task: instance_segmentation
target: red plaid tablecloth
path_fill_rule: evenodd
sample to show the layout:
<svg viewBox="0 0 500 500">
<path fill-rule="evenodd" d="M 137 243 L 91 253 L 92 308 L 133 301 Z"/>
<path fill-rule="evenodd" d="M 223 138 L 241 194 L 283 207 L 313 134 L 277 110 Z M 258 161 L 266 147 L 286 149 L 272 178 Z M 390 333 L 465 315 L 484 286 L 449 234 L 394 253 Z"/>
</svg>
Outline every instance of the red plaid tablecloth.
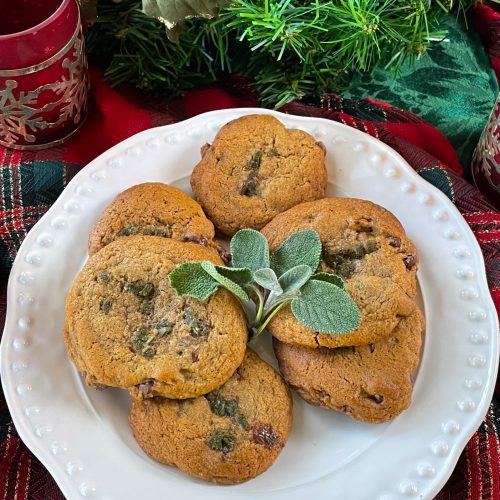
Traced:
<svg viewBox="0 0 500 500">
<path fill-rule="evenodd" d="M 66 145 L 46 151 L 25 153 L 0 149 L 0 328 L 4 322 L 6 307 L 5 299 L 8 270 L 25 235 L 56 199 L 73 175 L 92 159 L 113 145 L 135 133 L 153 126 L 172 123 L 208 110 L 245 106 L 257 106 L 254 98 L 241 82 L 234 80 L 220 87 L 190 93 L 184 99 L 169 107 L 140 103 L 132 95 L 116 93 L 103 82 L 100 72 L 94 69 L 92 73 L 94 106 L 83 129 Z M 320 99 L 288 104 L 282 111 L 305 116 L 316 116 L 342 122 L 378 138 L 398 151 L 421 176 L 444 192 L 461 212 L 478 240 L 484 255 L 490 290 L 498 312 L 500 308 L 500 215 L 476 189 L 461 178 L 461 168 L 454 150 L 446 138 L 435 128 L 409 112 L 369 99 L 344 99 L 337 95 L 327 95 Z M 437 499 L 500 499 L 500 388 L 497 382 L 497 391 L 483 423 L 465 448 L 452 476 Z M 50 475 L 22 443 L 13 425 L 2 393 L 0 393 L 0 499 L 61 499 L 62 495 Z M 480 29 L 490 47 L 492 66 L 500 73 L 500 15 L 483 5 L 476 12 Z"/>
</svg>

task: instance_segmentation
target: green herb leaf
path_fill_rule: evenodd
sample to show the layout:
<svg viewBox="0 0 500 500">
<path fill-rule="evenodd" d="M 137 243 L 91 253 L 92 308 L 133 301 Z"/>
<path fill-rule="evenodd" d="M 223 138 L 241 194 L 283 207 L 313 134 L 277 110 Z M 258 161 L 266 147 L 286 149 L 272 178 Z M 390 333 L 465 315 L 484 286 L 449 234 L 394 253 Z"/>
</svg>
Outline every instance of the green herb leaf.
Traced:
<svg viewBox="0 0 500 500">
<path fill-rule="evenodd" d="M 243 288 L 229 278 L 221 274 L 213 263 L 206 261 L 200 263 L 202 268 L 202 269 L 221 285 L 235 295 L 235 296 L 244 301 L 248 301 L 249 297 Z"/>
<path fill-rule="evenodd" d="M 269 290 L 276 293 L 281 294 L 283 290 L 274 271 L 270 268 L 264 268 L 258 270 L 254 272 L 253 276 L 256 283 Z"/>
<path fill-rule="evenodd" d="M 310 266 L 303 264 L 290 269 L 283 274 L 279 279 L 279 283 L 284 293 L 285 292 L 292 292 L 301 288 L 308 280 L 312 276 L 312 271 Z"/>
<path fill-rule="evenodd" d="M 345 284 L 341 277 L 335 274 L 323 272 L 322 272 L 314 274 L 311 278 L 312 280 L 323 281 L 330 283 L 344 290 L 345 290 Z"/>
<path fill-rule="evenodd" d="M 169 280 L 171 285 L 180 296 L 189 296 L 201 300 L 205 300 L 216 291 L 219 285 L 217 281 L 204 271 L 200 262 L 189 262 L 177 266 L 169 275 Z"/>
<path fill-rule="evenodd" d="M 304 230 L 295 233 L 285 240 L 279 248 L 272 254 L 270 259 L 272 268 L 276 273 L 280 277 L 287 271 L 299 265 L 307 265 L 311 268 L 312 272 L 316 271 L 319 264 L 320 257 L 322 248 L 320 239 L 318 233 L 313 230 Z"/>
<path fill-rule="evenodd" d="M 333 334 L 346 333 L 353 331 L 360 325 L 361 319 L 361 315 L 359 310 L 356 305 L 348 294 L 337 286 L 325 281 L 311 280 L 302 287 L 300 296 L 292 300 L 291 307 L 294 316 L 302 323 L 316 332 Z"/>
<path fill-rule="evenodd" d="M 232 256 L 232 266 L 235 268 L 245 268 L 249 269 L 253 272 L 263 268 L 268 268 L 270 264 L 268 243 L 266 238 L 258 231 L 250 229 L 243 229 L 236 233 L 231 240 L 230 249 Z"/>
<path fill-rule="evenodd" d="M 243 268 L 232 268 L 221 266 L 215 266 L 216 270 L 223 276 L 229 279 L 242 287 L 246 286 L 252 282 L 252 273 L 249 269 Z"/>
</svg>

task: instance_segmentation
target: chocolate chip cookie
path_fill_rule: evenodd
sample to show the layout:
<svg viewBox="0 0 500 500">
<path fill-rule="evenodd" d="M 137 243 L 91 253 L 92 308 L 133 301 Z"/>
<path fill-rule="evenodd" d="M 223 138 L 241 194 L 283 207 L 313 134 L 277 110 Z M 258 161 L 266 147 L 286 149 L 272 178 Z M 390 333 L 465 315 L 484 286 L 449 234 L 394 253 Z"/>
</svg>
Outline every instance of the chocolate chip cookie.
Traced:
<svg viewBox="0 0 500 500">
<path fill-rule="evenodd" d="M 374 344 L 363 346 L 331 349 L 325 348 L 314 349 L 283 343 L 273 338 L 274 350 L 279 362 L 280 370 L 288 384 L 296 390 L 301 397 L 311 404 L 343 412 L 358 420 L 373 423 L 385 422 L 394 418 L 410 406 L 412 394 L 412 374 L 418 366 L 424 325 L 424 318 L 417 308 L 411 315 L 402 319 L 390 336 Z"/>
<path fill-rule="evenodd" d="M 418 266 L 418 259 L 415 247 L 406 235 L 400 223 L 391 213 L 380 206 L 368 201 L 348 198 L 327 198 L 299 205 L 277 216 L 261 230 L 268 240 L 272 252 L 288 237 L 299 230 L 313 229 L 318 232 L 323 248 L 318 271 L 338 274 L 345 280 L 346 288 L 361 311 L 362 322 L 358 330 L 345 334 L 319 334 L 304 326 L 295 319 L 289 307 L 283 308 L 269 324 L 268 329 L 280 341 L 311 347 L 334 347 L 370 344 L 389 335 L 403 317 L 410 315 L 415 310 L 416 282 L 416 273 Z"/>
<path fill-rule="evenodd" d="M 161 183 L 143 183 L 132 187 L 119 194 L 104 211 L 94 225 L 89 236 L 88 252 L 92 255 L 117 238 L 135 235 L 147 235 L 198 243 L 204 246 L 215 248 L 213 241 L 214 235 L 214 226 L 206 217 L 200 205 L 180 189 Z"/>
<path fill-rule="evenodd" d="M 242 228 L 260 229 L 276 215 L 302 202 L 318 199 L 324 196 L 327 180 L 327 174 L 324 162 L 325 153 L 324 147 L 308 134 L 300 130 L 285 128 L 281 122 L 269 115 L 249 115 L 229 122 L 219 131 L 211 145 L 205 145 L 202 149 L 202 158 L 193 171 L 191 178 L 191 186 L 196 197 L 209 217 L 219 230 L 228 235 L 232 235 Z"/>
<path fill-rule="evenodd" d="M 217 390 L 198 398 L 185 400 L 170 400 L 163 398 L 155 398 L 143 401 L 133 401 L 129 418 L 129 422 L 135 438 L 143 450 L 154 460 L 177 467 L 188 474 L 205 480 L 226 484 L 239 483 L 253 478 L 267 470 L 276 459 L 286 442 L 292 424 L 292 401 L 288 388 L 279 375 L 249 348 L 242 364 L 225 384 Z"/>
<path fill-rule="evenodd" d="M 128 238 L 119 238 L 91 257 L 73 283 L 66 300 L 65 341 L 69 355 L 90 386 L 110 386 L 128 388 L 134 398 L 145 398 L 157 395 L 172 398 L 190 398 L 212 391 L 224 383 L 241 363 L 246 349 L 247 331 L 245 316 L 239 303 L 228 291 L 221 289 L 205 301 L 179 296 L 169 284 L 168 274 L 181 262 L 208 260 L 218 265 L 223 263 L 213 252 L 199 245 L 150 236 L 132 236 Z"/>
</svg>

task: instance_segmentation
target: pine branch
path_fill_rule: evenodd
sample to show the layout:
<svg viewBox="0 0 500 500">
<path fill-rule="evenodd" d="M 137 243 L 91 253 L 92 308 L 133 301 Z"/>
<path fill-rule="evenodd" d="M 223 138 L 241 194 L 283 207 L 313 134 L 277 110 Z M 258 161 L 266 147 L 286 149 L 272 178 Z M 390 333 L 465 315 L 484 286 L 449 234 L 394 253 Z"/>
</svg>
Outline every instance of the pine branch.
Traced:
<svg viewBox="0 0 500 500">
<path fill-rule="evenodd" d="M 105 67 L 105 75 L 113 85 L 127 84 L 133 85 L 150 94 L 168 99 L 187 90 L 212 83 L 223 74 L 239 74 L 253 79 L 264 106 L 276 107 L 307 94 L 318 94 L 328 91 L 337 91 L 347 84 L 351 72 L 370 71 L 382 63 L 396 72 L 404 61 L 413 61 L 423 56 L 430 47 L 446 37 L 446 31 L 439 28 L 445 15 L 464 15 L 467 9 L 477 3 L 473 0 L 340 0 L 311 2 L 286 0 L 233 0 L 215 20 L 195 19 L 187 21 L 177 43 L 169 41 L 160 22 L 145 15 L 141 9 L 141 0 L 100 0 L 98 6 L 99 17 L 86 38 L 90 60 Z"/>
</svg>

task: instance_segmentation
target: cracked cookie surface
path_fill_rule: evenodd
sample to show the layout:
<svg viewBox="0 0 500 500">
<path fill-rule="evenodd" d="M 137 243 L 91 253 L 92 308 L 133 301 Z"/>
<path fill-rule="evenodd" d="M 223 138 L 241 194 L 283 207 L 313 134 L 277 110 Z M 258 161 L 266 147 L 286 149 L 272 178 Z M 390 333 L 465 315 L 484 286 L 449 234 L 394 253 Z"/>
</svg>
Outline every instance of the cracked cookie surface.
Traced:
<svg viewBox="0 0 500 500">
<path fill-rule="evenodd" d="M 281 341 L 309 347 L 334 347 L 369 344 L 389 335 L 403 317 L 410 315 L 415 310 L 416 278 L 418 259 L 416 249 L 399 222 L 391 213 L 380 206 L 368 201 L 349 198 L 327 198 L 299 205 L 277 216 L 261 230 L 268 240 L 271 251 L 275 251 L 285 239 L 295 232 L 306 229 L 313 229 L 318 232 L 322 245 L 322 254 L 318 271 L 339 274 L 345 281 L 347 290 L 361 311 L 362 321 L 358 330 L 345 334 L 319 334 L 298 322 L 288 306 L 279 311 L 267 327 L 270 333 Z"/>
<path fill-rule="evenodd" d="M 410 406 L 412 394 L 412 383 L 411 376 L 418 366 L 424 325 L 422 313 L 417 309 L 409 316 L 402 319 L 390 336 L 376 343 L 364 346 L 331 349 L 325 348 L 314 349 L 283 343 L 273 338 L 274 350 L 279 363 L 281 373 L 290 386 L 295 389 L 303 399 L 313 405 L 332 409 L 345 413 L 358 420 L 371 423 L 381 423 L 392 419 Z"/>
<path fill-rule="evenodd" d="M 162 463 L 175 466 L 191 475 L 205 480 L 226 484 L 238 483 L 254 478 L 269 468 L 276 459 L 286 442 L 292 424 L 292 402 L 289 390 L 279 374 L 248 348 L 242 364 L 228 381 L 216 391 L 198 398 L 179 401 L 156 398 L 143 401 L 133 401 L 129 418 L 129 422 L 135 438 L 143 450 L 152 458 Z"/>
<path fill-rule="evenodd" d="M 200 205 L 180 189 L 161 183 L 144 183 L 133 186 L 119 194 L 103 212 L 92 228 L 89 236 L 88 251 L 92 255 L 110 243 L 118 238 L 136 235 L 144 235 L 153 236 L 197 243 L 215 249 L 214 236 L 214 226 L 206 217 Z"/>
<path fill-rule="evenodd" d="M 209 392 L 223 384 L 241 363 L 246 349 L 247 331 L 245 315 L 236 299 L 226 290 L 221 289 L 205 301 L 178 296 L 169 284 L 168 275 L 178 264 L 188 261 L 208 260 L 216 264 L 222 264 L 221 260 L 211 251 L 199 245 L 150 236 L 132 236 L 118 239 L 91 257 L 73 283 L 66 300 L 65 341 L 68 352 L 79 371 L 86 375 L 86 382 L 92 386 L 110 386 L 128 388 L 133 397 L 142 399 L 159 395 L 172 398 L 190 398 Z"/>
<path fill-rule="evenodd" d="M 191 178 L 191 186 L 196 197 L 209 217 L 220 231 L 230 236 L 240 229 L 247 228 L 260 229 L 276 215 L 300 203 L 324 197 L 328 175 L 324 163 L 324 147 L 308 134 L 300 130 L 286 128 L 274 117 L 267 115 L 248 115 L 232 121 L 221 128 L 211 145 L 205 145 L 202 149 L 202 158 L 193 171 Z"/>
</svg>

